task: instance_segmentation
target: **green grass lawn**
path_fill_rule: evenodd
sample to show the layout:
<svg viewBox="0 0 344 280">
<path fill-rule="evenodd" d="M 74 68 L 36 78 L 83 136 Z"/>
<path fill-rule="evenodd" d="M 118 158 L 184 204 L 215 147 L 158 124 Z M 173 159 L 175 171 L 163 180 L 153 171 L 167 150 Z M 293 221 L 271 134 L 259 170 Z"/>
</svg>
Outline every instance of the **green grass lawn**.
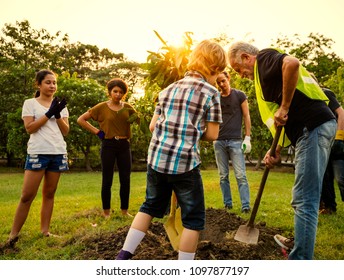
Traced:
<svg viewBox="0 0 344 280">
<path fill-rule="evenodd" d="M 17 259 L 46 260 L 71 260 L 77 258 L 78 253 L 83 250 L 82 242 L 77 241 L 93 234 L 110 231 L 114 231 L 118 228 L 130 224 L 131 220 L 121 216 L 119 208 L 119 199 L 118 174 L 115 172 L 112 196 L 112 205 L 113 213 L 111 219 L 105 221 L 101 216 L 100 186 L 101 178 L 101 172 L 77 172 L 69 171 L 61 176 L 55 199 L 55 205 L 51 225 L 51 232 L 60 236 L 60 238 L 42 238 L 40 234 L 39 218 L 40 214 L 41 194 L 40 190 L 33 203 L 27 220 L 22 229 L 17 247 L 21 250 L 17 253 L 0 255 L 0 259 L 13 260 Z M 282 229 L 286 235 L 293 235 L 293 212 L 290 205 L 292 188 L 294 176 L 289 168 L 288 172 L 279 172 L 275 170 L 270 171 L 255 221 L 259 222 L 264 221 L 268 227 L 276 227 Z M 339 198 L 338 188 L 336 186 L 338 208 L 337 213 L 333 215 L 320 216 L 319 221 L 315 258 L 322 260 L 333 260 L 344 259 L 344 243 L 343 239 L 344 225 L 344 205 Z M 21 192 L 23 177 L 23 172 L 7 172 L 1 169 L 0 176 L 0 243 L 5 242 L 10 231 L 15 211 Z M 206 208 L 223 208 L 217 170 L 202 170 L 202 176 L 205 190 Z M 133 172 L 129 211 L 134 215 L 145 197 L 146 172 Z M 263 172 L 262 170 L 256 171 L 251 167 L 247 167 L 247 175 L 251 191 L 251 200 L 253 205 Z M 234 203 L 232 211 L 241 216 L 240 205 L 237 187 L 232 171 L 230 176 Z M 245 214 L 244 218 L 248 219 L 249 215 Z"/>
</svg>

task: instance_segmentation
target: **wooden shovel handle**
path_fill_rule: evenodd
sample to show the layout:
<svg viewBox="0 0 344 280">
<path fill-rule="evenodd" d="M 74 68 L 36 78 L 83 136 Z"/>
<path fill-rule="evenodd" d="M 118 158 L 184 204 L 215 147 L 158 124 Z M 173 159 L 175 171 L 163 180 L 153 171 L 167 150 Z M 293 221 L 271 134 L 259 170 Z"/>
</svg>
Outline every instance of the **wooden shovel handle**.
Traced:
<svg viewBox="0 0 344 280">
<path fill-rule="evenodd" d="M 270 169 L 266 165 L 264 171 L 262 178 L 255 202 L 251 214 L 249 221 L 248 220 L 247 226 L 252 227 L 254 227 L 254 222 L 258 209 L 262 195 L 265 185 Z M 270 149 L 270 154 L 271 156 L 275 156 L 276 150 L 277 145 L 279 140 L 282 128 L 282 126 L 278 126 L 280 127 L 277 127 L 275 137 L 274 137 L 272 145 Z"/>
</svg>

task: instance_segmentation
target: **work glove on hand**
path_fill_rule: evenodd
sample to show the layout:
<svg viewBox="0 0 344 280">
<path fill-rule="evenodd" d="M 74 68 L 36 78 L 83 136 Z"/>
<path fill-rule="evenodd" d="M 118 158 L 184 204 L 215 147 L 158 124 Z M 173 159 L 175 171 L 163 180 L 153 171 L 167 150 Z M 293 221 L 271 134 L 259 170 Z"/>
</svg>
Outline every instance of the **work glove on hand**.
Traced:
<svg viewBox="0 0 344 280">
<path fill-rule="evenodd" d="M 58 97 L 55 97 L 52 102 L 49 109 L 45 114 L 49 119 L 58 112 L 58 109 L 59 101 Z"/>
<path fill-rule="evenodd" d="M 250 136 L 245 136 L 244 140 L 242 144 L 242 149 L 245 154 L 250 153 L 251 149 L 251 147 Z"/>
<path fill-rule="evenodd" d="M 99 131 L 96 135 L 98 136 L 100 140 L 103 140 L 105 137 L 105 132 L 101 130 L 99 130 Z"/>
<path fill-rule="evenodd" d="M 64 97 L 58 104 L 57 107 L 58 105 L 57 112 L 55 114 L 55 118 L 58 119 L 62 118 L 61 117 L 60 112 L 61 114 L 61 111 L 65 108 L 67 103 Z"/>
</svg>

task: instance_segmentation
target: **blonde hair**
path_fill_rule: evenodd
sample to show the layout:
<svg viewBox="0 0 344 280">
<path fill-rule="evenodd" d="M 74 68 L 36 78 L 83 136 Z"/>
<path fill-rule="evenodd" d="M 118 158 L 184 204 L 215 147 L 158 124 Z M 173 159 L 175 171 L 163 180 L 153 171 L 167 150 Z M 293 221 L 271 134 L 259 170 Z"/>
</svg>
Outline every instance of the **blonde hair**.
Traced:
<svg viewBox="0 0 344 280">
<path fill-rule="evenodd" d="M 188 70 L 192 70 L 197 71 L 204 75 L 213 75 L 217 74 L 221 72 L 226 68 L 227 64 L 227 57 L 226 53 L 222 47 L 218 43 L 208 40 L 204 40 L 198 44 L 191 54 L 189 60 L 188 64 L 187 66 Z"/>
</svg>

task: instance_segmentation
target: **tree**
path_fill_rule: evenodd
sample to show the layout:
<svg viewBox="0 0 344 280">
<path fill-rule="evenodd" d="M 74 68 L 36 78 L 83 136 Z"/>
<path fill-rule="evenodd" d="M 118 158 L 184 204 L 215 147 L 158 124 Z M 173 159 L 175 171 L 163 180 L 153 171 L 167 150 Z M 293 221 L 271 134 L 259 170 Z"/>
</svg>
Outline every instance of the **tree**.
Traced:
<svg viewBox="0 0 344 280">
<path fill-rule="evenodd" d="M 340 58 L 333 52 L 331 52 L 331 48 L 334 42 L 332 39 L 327 38 L 323 35 L 316 33 L 317 34 L 311 33 L 307 36 L 307 40 L 303 43 L 298 34 L 294 34 L 294 39 L 286 38 L 288 37 L 278 38 L 276 41 L 275 46 L 298 58 L 306 68 L 310 72 L 314 73 L 320 83 L 323 83 L 327 80 L 334 74 L 335 74 L 338 68 L 343 65 L 344 61 Z"/>
<path fill-rule="evenodd" d="M 131 94 L 139 81 L 143 79 L 144 74 L 139 63 L 126 61 L 124 54 L 116 54 L 106 49 L 100 49 L 96 46 L 86 45 L 79 42 L 71 44 L 67 34 L 63 35 L 59 32 L 51 36 L 45 29 L 36 30 L 31 28 L 30 23 L 26 20 L 20 22 L 16 21 L 16 25 L 5 24 L 0 39 L 0 105 L 3 109 L 0 113 L 0 125 L 2 129 L 0 132 L 0 156 L 6 155 L 8 161 L 8 165 L 11 165 L 11 160 L 14 155 L 7 149 L 13 145 L 7 145 L 11 127 L 6 124 L 7 120 L 7 115 L 22 107 L 23 101 L 27 98 L 31 97 L 34 91 L 34 79 L 36 71 L 45 68 L 52 69 L 55 73 L 60 74 L 64 72 L 77 73 L 78 77 L 85 79 L 94 77 L 103 85 L 114 75 L 123 78 L 128 82 Z"/>
<path fill-rule="evenodd" d="M 159 52 L 155 52 L 149 51 L 149 54 L 147 58 L 147 63 L 144 68 L 148 71 L 148 75 L 145 80 L 147 88 L 156 84 L 160 90 L 166 87 L 170 84 L 182 78 L 186 71 L 188 61 L 188 57 L 191 52 L 191 48 L 193 44 L 192 33 L 190 32 L 185 32 L 183 38 L 184 42 L 182 46 L 178 46 L 178 47 L 170 45 L 160 36 L 158 32 L 154 31 L 157 37 L 159 38 L 163 45 Z"/>
<path fill-rule="evenodd" d="M 24 127 L 22 117 L 21 119 L 22 108 L 18 108 L 14 112 L 7 114 L 7 121 L 6 125 L 7 131 L 9 131 L 7 139 L 8 139 L 7 144 L 7 151 L 13 155 L 13 157 L 19 159 L 23 164 L 27 151 L 27 143 L 29 139 L 29 135 L 26 131 Z"/>
<path fill-rule="evenodd" d="M 7 114 L 14 112 L 18 108 L 22 106 L 23 100 L 33 93 L 33 80 L 36 69 L 45 68 L 49 66 L 47 62 L 51 56 L 52 51 L 50 43 L 55 40 L 58 33 L 54 36 L 49 35 L 44 29 L 38 30 L 32 30 L 27 20 L 22 22 L 16 22 L 17 26 L 13 26 L 9 24 L 5 24 L 5 26 L 2 30 L 3 35 L 0 38 L 0 81 L 1 85 L 0 92 L 0 105 L 3 109 L 0 113 L 0 126 L 3 128 L 0 133 L 0 139 L 1 155 L 6 154 L 9 166 L 14 155 L 7 150 L 7 137 L 9 133 L 7 122 Z"/>
<path fill-rule="evenodd" d="M 336 95 L 337 100 L 341 103 L 343 103 L 344 97 L 344 66 L 342 66 L 338 68 L 336 73 L 331 76 L 328 80 L 324 82 L 323 86 L 331 89 Z M 341 104 L 342 106 L 344 105 L 342 104 Z"/>
<path fill-rule="evenodd" d="M 77 123 L 77 119 L 79 116 L 98 103 L 106 100 L 106 89 L 94 80 L 90 79 L 85 80 L 78 78 L 76 72 L 71 76 L 67 71 L 58 77 L 58 91 L 56 95 L 57 96 L 66 98 L 67 102 L 67 106 L 70 116 L 69 118 L 70 130 L 69 134 L 66 138 L 69 158 L 78 158 L 80 153 L 83 154 L 85 161 L 85 166 L 88 171 L 92 171 L 92 163 L 91 159 L 93 150 L 98 150 L 91 147 L 99 147 L 100 142 L 98 138 L 94 135 L 82 128 Z M 98 159 L 100 155 L 96 155 Z"/>
</svg>

